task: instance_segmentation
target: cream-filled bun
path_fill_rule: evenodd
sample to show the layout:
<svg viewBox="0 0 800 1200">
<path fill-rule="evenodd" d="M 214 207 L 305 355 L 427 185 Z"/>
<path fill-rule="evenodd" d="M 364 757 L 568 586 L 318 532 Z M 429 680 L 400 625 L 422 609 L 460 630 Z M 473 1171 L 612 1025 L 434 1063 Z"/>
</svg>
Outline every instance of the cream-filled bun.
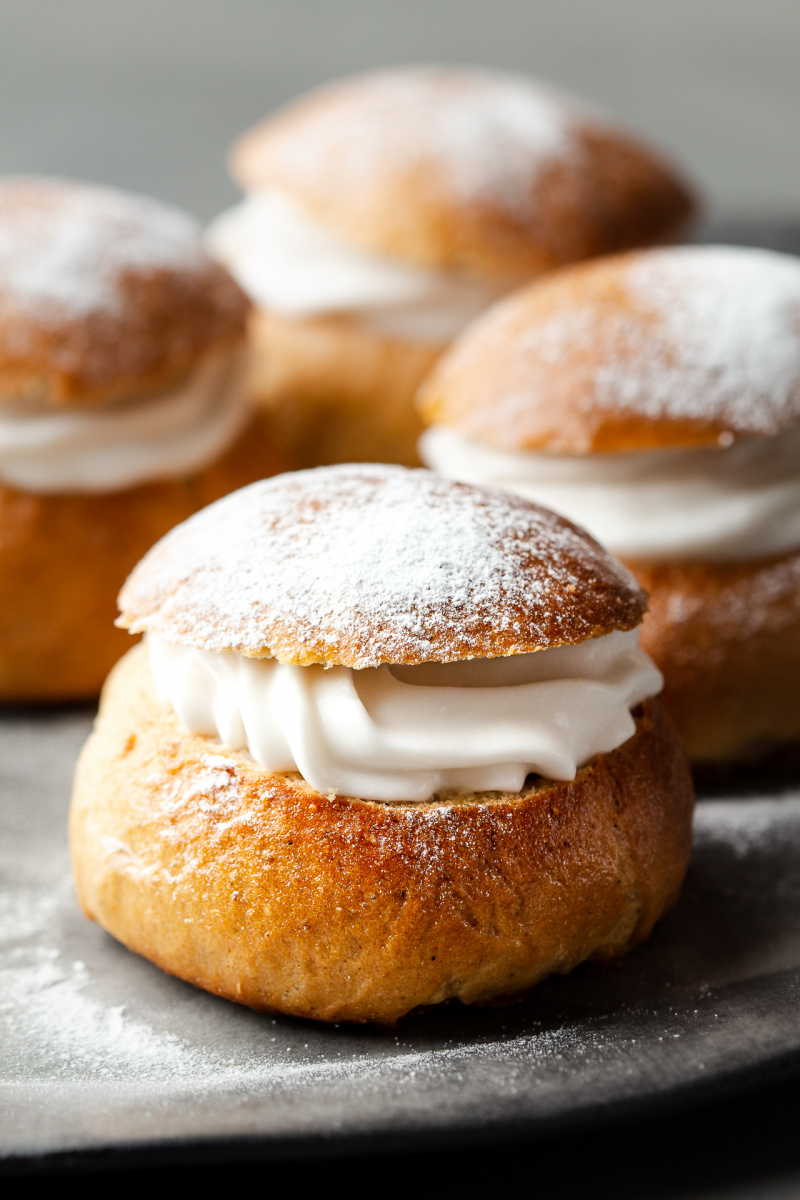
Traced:
<svg viewBox="0 0 800 1200">
<path fill-rule="evenodd" d="M 695 762 L 708 764 L 753 760 L 800 739 L 800 338 L 800 259 L 765 251 L 730 247 L 700 246 L 645 251 L 574 267 L 529 287 L 485 315 L 453 348 L 422 388 L 421 407 L 430 427 L 423 436 L 422 455 L 428 465 L 450 477 L 505 488 L 553 508 L 582 525 L 631 567 L 651 595 L 642 641 L 666 675 L 663 697 Z"/>
<path fill-rule="evenodd" d="M 684 756 L 657 699 L 661 675 L 637 644 L 645 597 L 629 573 L 575 526 L 524 500 L 397 466 L 325 467 L 256 483 L 208 508 L 168 534 L 136 567 L 120 595 L 121 625 L 147 636 L 114 670 L 104 691 L 99 719 L 77 767 L 71 822 L 74 874 L 83 909 L 126 945 L 191 983 L 253 1007 L 326 1020 L 393 1022 L 415 1008 L 455 998 L 470 1004 L 523 993 L 550 972 L 566 973 L 585 959 L 614 960 L 643 939 L 677 895 L 690 851 L 693 792 Z"/>
<path fill-rule="evenodd" d="M 44 701 L 96 697 L 109 668 L 126 648 L 125 637 L 113 627 L 116 593 L 129 571 L 153 540 L 211 500 L 277 469 L 277 462 L 246 395 L 248 300 L 230 276 L 205 250 L 199 228 L 187 215 L 145 198 L 62 180 L 0 178 L 0 701 Z"/>
<path fill-rule="evenodd" d="M 413 391 L 452 337 L 497 298 L 525 280 L 566 263 L 617 250 L 674 239 L 689 223 L 695 205 L 686 184 L 659 155 L 584 103 L 522 75 L 472 67 L 418 66 L 378 71 L 328 85 L 298 99 L 244 135 L 232 149 L 232 173 L 247 194 L 243 202 L 213 223 L 209 243 L 258 305 L 253 321 L 255 392 L 270 409 L 295 465 L 368 460 L 415 463 L 419 422 L 413 406 Z"/>
</svg>

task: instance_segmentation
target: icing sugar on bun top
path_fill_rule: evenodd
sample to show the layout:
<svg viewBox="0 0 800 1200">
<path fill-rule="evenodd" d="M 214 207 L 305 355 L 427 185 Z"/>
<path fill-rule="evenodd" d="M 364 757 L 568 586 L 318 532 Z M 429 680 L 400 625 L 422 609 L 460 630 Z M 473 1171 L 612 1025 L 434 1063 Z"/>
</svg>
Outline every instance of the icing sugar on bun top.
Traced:
<svg viewBox="0 0 800 1200">
<path fill-rule="evenodd" d="M 244 335 L 249 302 L 231 277 L 206 253 L 197 223 L 183 213 L 149 199 L 109 189 L 50 179 L 8 178 L 0 181 L 0 396 L 3 402 L 35 407 L 88 407 L 167 387 L 198 364 L 212 350 L 225 350 Z"/>
<path fill-rule="evenodd" d="M 576 266 L 528 286 L 486 314 L 443 359 L 424 386 L 421 402 L 425 419 L 503 450 L 543 450 L 567 455 L 730 445 L 735 438 L 776 436 L 800 421 L 800 259 L 768 251 L 724 246 L 687 246 L 636 252 Z"/>
<path fill-rule="evenodd" d="M 589 256 L 670 238 L 690 219 L 695 205 L 687 186 L 656 153 L 582 103 L 522 75 L 469 67 L 417 66 L 369 73 L 323 87 L 284 108 L 242 137 L 232 151 L 232 172 L 248 192 L 279 192 L 359 247 L 433 268 L 518 278 Z"/>
<path fill-rule="evenodd" d="M 346 465 L 283 475 L 251 485 L 215 503 L 170 532 L 144 557 L 120 592 L 121 626 L 202 650 L 233 651 L 252 658 L 273 657 L 283 664 L 341 666 L 360 669 L 389 664 L 453 663 L 465 659 L 520 655 L 638 627 L 646 607 L 644 595 L 629 573 L 584 532 L 551 513 L 517 497 L 444 480 L 428 472 L 378 465 Z"/>
<path fill-rule="evenodd" d="M 640 252 L 573 268 L 518 293 L 481 319 L 442 361 L 424 387 L 420 405 L 431 426 L 419 444 L 423 461 L 443 474 L 477 484 L 503 487 L 568 515 L 623 558 L 651 561 L 736 561 L 787 553 L 800 543 L 800 259 L 759 250 L 698 246 Z"/>
</svg>

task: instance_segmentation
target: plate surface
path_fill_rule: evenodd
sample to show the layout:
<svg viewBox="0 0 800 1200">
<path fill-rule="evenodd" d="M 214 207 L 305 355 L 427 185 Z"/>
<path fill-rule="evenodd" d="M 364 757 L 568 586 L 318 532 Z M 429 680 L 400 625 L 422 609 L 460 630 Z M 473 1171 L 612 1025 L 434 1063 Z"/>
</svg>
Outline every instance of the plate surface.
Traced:
<svg viewBox="0 0 800 1200">
<path fill-rule="evenodd" d="M 800 1060 L 800 788 L 705 800 L 698 805 L 696 849 L 681 901 L 621 969 L 546 981 L 521 1005 L 499 1009 L 448 1007 L 407 1021 L 394 1030 L 319 1026 L 301 1021 L 261 1016 L 191 988 L 129 953 L 79 913 L 71 887 L 65 829 L 72 765 L 92 722 L 88 712 L 3 715 L 0 735 L 0 1158 L 25 1158 L 60 1152 L 119 1150 L 144 1144 L 165 1149 L 203 1141 L 257 1138 L 264 1150 L 284 1153 L 301 1143 L 346 1146 L 370 1137 L 419 1139 L 508 1129 L 523 1123 L 532 1131 L 656 1105 L 678 1103 L 707 1086 L 737 1087 Z"/>
</svg>

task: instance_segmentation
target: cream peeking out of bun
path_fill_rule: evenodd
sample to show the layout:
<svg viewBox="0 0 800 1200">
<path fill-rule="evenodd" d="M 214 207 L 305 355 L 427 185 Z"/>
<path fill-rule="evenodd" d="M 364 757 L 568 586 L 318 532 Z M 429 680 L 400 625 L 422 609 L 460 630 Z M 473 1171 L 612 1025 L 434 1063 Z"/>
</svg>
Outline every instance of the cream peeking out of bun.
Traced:
<svg viewBox="0 0 800 1200">
<path fill-rule="evenodd" d="M 423 436 L 422 455 L 429 466 L 452 478 L 503 488 L 549 506 L 585 527 L 628 564 L 651 595 L 642 640 L 665 674 L 664 700 L 678 724 L 687 749 L 697 763 L 714 764 L 756 759 L 800 740 L 800 445 L 800 262 L 791 256 L 735 247 L 693 246 L 636 252 L 570 268 L 526 288 L 491 311 L 459 340 L 422 387 L 421 410 L 430 427 Z"/>
<path fill-rule="evenodd" d="M 637 644 L 645 598 L 629 574 L 581 530 L 524 500 L 397 467 L 357 466 L 302 472 L 253 485 L 205 510 L 163 538 L 134 571 L 120 597 L 123 624 L 147 637 L 115 670 L 77 771 L 72 816 L 73 861 L 83 908 L 124 943 L 182 978 L 246 1004 L 321 1019 L 391 1022 L 417 1007 L 456 997 L 471 1004 L 523 992 L 552 971 L 566 972 L 586 958 L 615 958 L 640 941 L 677 895 L 690 849 L 692 792 L 684 757 L 657 701 L 661 676 Z"/>
<path fill-rule="evenodd" d="M 415 463 L 419 423 L 413 405 L 414 389 L 452 338 L 496 299 L 524 281 L 564 264 L 604 253 L 676 238 L 690 223 L 695 203 L 683 180 L 656 152 L 579 100 L 523 75 L 472 67 L 418 66 L 379 71 L 330 84 L 294 101 L 238 139 L 231 156 L 232 173 L 247 195 L 242 203 L 216 220 L 209 233 L 210 244 L 254 300 L 255 392 L 269 408 L 296 465 L 369 460 Z"/>
<path fill-rule="evenodd" d="M 0 701 L 49 701 L 96 697 L 111 665 L 125 649 L 125 640 L 112 626 L 116 592 L 130 569 L 155 538 L 211 500 L 276 469 L 277 462 L 246 395 L 248 300 L 228 273 L 208 255 L 193 219 L 152 200 L 108 189 L 52 179 L 0 179 Z"/>
</svg>

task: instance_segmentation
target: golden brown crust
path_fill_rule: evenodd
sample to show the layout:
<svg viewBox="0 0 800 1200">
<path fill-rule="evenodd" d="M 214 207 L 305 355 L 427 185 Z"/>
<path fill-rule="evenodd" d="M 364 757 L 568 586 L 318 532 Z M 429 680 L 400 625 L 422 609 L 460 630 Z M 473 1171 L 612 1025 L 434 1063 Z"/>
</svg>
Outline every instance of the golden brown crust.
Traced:
<svg viewBox="0 0 800 1200">
<path fill-rule="evenodd" d="M 696 764 L 743 763 L 764 757 L 782 746 L 800 742 L 800 551 L 779 558 L 735 564 L 681 564 L 677 565 L 627 564 L 650 594 L 650 608 L 643 625 L 641 643 L 665 674 L 665 687 L 661 698 L 674 720 L 688 755 Z"/>
<path fill-rule="evenodd" d="M 414 402 L 416 390 L 445 347 L 391 339 L 372 331 L 356 318 L 345 316 L 291 318 L 257 309 L 251 320 L 252 371 L 251 388 L 255 402 L 266 410 L 274 427 L 276 439 L 293 470 L 341 462 L 385 462 L 419 466 L 417 443 L 423 427 Z"/>
<path fill-rule="evenodd" d="M 150 200 L 107 189 L 47 179 L 7 179 L 0 182 L 0 397 L 28 406 L 83 407 L 149 394 L 172 384 L 210 352 L 234 345 L 244 336 L 249 303 L 235 281 L 204 250 L 199 227 L 186 215 Z"/>
<path fill-rule="evenodd" d="M 244 135 L 233 148 L 232 172 L 246 189 L 277 188 L 293 196 L 324 222 L 357 243 L 391 256 L 438 267 L 520 278 L 593 255 L 669 240 L 688 224 L 696 205 L 683 179 L 652 150 L 575 101 L 522 76 L 462 67 L 414 67 L 376 72 L 334 83 L 300 98 Z"/>
<path fill-rule="evenodd" d="M 137 566 L 120 594 L 121 624 L 133 632 L 149 631 L 172 642 L 302 665 L 317 663 L 362 668 L 388 662 L 405 664 L 518 654 L 581 641 L 640 623 L 647 601 L 631 575 L 584 531 L 552 513 L 518 497 L 445 480 L 430 472 L 376 464 L 336 466 L 288 474 L 242 489 L 170 532 Z"/>
<path fill-rule="evenodd" d="M 800 420 L 800 267 L 791 256 L 741 248 L 696 246 L 638 252 L 574 266 L 535 282 L 495 307 L 468 329 L 439 362 L 421 389 L 419 403 L 424 422 L 453 428 L 466 436 L 508 450 L 540 450 L 579 454 L 728 444 L 735 437 L 774 435 Z"/>
<path fill-rule="evenodd" d="M 628 743 L 582 768 L 574 783 L 542 784 L 522 795 L 441 797 L 427 805 L 396 805 L 320 796 L 298 776 L 270 775 L 244 754 L 222 752 L 206 739 L 186 735 L 171 712 L 154 699 L 145 650 L 139 646 L 118 665 L 107 684 L 97 725 L 78 764 L 71 817 L 72 854 L 78 895 L 84 910 L 129 948 L 195 985 L 250 1006 L 328 1021 L 393 1022 L 415 1008 L 455 998 L 470 1004 L 521 993 L 552 972 L 565 973 L 586 959 L 615 959 L 648 936 L 655 921 L 674 903 L 688 862 L 691 842 L 692 787 L 682 754 L 657 702 L 647 702 Z"/>
<path fill-rule="evenodd" d="M 153 483 L 110 494 L 32 494 L 0 485 L 0 702 L 77 700 L 96 698 L 111 666 L 130 647 L 130 638 L 114 626 L 118 588 L 143 553 L 166 531 L 198 509 L 238 487 L 281 468 L 259 418 L 222 459 L 203 471 L 185 479 Z"/>
</svg>

